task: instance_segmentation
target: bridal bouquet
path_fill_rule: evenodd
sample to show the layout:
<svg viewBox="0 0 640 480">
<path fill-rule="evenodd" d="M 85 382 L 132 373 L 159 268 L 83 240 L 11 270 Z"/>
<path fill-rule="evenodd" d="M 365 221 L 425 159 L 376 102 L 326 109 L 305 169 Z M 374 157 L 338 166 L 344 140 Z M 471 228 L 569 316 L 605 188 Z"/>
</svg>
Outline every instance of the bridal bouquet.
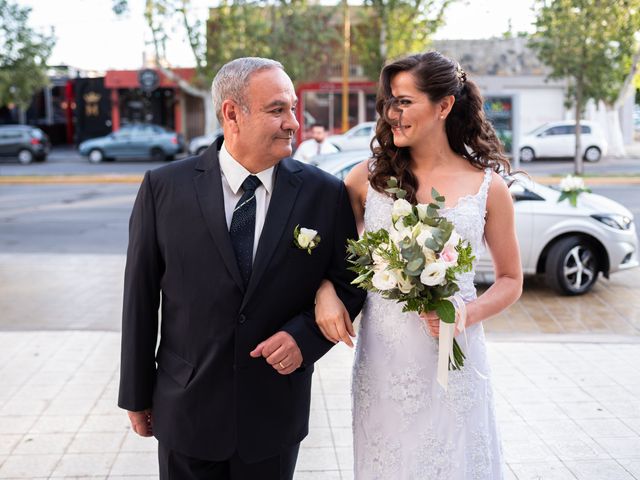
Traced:
<svg viewBox="0 0 640 480">
<path fill-rule="evenodd" d="M 447 370 L 457 370 L 463 366 L 465 357 L 457 342 L 453 337 L 456 323 L 455 294 L 460 290 L 456 280 L 457 274 L 471 271 L 474 258 L 471 245 L 457 234 L 452 223 L 437 213 L 444 207 L 445 198 L 432 188 L 433 203 L 412 205 L 405 198 L 406 192 L 399 188 L 396 178 L 390 178 L 387 191 L 396 197 L 392 211 L 392 226 L 389 231 L 385 229 L 365 233 L 359 240 L 350 240 L 347 248 L 350 269 L 358 274 L 353 283 L 366 290 L 379 293 L 385 298 L 395 300 L 403 305 L 403 311 L 427 312 L 435 311 L 441 320 L 440 353 L 444 360 L 445 388 Z M 443 343 L 448 350 L 443 358 Z M 465 304 L 460 300 L 460 308 Z M 439 360 L 438 371 L 442 367 Z"/>
</svg>

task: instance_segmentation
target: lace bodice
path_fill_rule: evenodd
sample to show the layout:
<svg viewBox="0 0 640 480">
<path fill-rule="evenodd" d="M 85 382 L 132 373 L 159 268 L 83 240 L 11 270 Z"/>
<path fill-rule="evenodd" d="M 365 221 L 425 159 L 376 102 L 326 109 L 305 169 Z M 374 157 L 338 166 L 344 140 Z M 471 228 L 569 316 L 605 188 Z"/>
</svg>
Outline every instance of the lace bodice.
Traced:
<svg viewBox="0 0 640 480">
<path fill-rule="evenodd" d="M 492 175 L 491 169 L 486 169 L 483 181 L 478 192 L 461 197 L 454 206 L 442 209 L 441 214 L 453 223 L 458 234 L 464 239 L 470 242 L 476 259 L 485 251 L 484 234 L 486 211 L 486 202 Z M 369 187 L 366 199 L 364 221 L 366 231 L 375 231 L 381 228 L 390 229 L 391 225 L 391 215 L 393 204 L 393 199 Z M 459 276 L 460 293 L 467 302 L 476 297 L 473 282 L 475 271 L 470 272 Z"/>
</svg>

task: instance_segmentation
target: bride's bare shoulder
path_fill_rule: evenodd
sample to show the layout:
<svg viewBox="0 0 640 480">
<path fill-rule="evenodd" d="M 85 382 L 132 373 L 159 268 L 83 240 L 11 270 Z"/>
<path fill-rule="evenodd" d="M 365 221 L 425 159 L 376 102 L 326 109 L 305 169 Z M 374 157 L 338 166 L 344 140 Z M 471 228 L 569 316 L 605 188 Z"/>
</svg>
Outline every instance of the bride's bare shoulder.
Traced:
<svg viewBox="0 0 640 480">
<path fill-rule="evenodd" d="M 357 164 L 348 174 L 345 179 L 345 184 L 348 190 L 354 193 L 361 198 L 365 198 L 368 186 L 369 176 L 370 172 L 369 165 L 370 160 L 368 159 Z"/>
</svg>

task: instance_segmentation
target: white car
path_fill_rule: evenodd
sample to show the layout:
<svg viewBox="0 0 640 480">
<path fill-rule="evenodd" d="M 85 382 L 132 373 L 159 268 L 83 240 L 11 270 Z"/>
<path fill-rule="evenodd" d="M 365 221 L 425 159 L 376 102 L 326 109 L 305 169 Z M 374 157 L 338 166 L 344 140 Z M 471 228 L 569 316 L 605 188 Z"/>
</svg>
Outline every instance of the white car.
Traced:
<svg viewBox="0 0 640 480">
<path fill-rule="evenodd" d="M 195 137 L 189 142 L 188 151 L 190 155 L 199 155 L 205 151 L 222 133 L 222 129 L 216 129 L 212 134 Z"/>
<path fill-rule="evenodd" d="M 561 121 L 544 124 L 521 138 L 520 143 L 520 162 L 530 162 L 538 158 L 560 158 L 575 157 L 575 121 Z M 584 160 L 590 162 L 597 162 L 607 151 L 607 141 L 598 125 L 588 121 L 581 121 L 581 149 Z"/>
<path fill-rule="evenodd" d="M 604 196 L 584 192 L 578 196 L 577 207 L 572 207 L 568 201 L 558 202 L 560 191 L 537 183 L 520 175 L 509 186 L 514 203 L 517 235 L 520 247 L 523 270 L 526 275 L 544 274 L 547 285 L 559 293 L 566 295 L 579 295 L 588 292 L 596 282 L 599 273 L 608 278 L 609 274 L 638 266 L 638 241 L 632 213 L 624 206 Z M 357 164 L 371 155 L 367 150 L 356 152 L 338 153 L 327 157 L 318 167 L 342 179 Z M 476 268 L 476 281 L 483 283 L 492 282 L 494 278 L 493 266 L 488 253 L 479 258 Z"/>
<path fill-rule="evenodd" d="M 363 122 L 353 127 L 342 135 L 333 135 L 328 137 L 328 141 L 336 146 L 339 150 L 344 151 L 358 150 L 365 149 L 369 149 L 371 141 L 374 138 L 376 122 Z"/>
</svg>

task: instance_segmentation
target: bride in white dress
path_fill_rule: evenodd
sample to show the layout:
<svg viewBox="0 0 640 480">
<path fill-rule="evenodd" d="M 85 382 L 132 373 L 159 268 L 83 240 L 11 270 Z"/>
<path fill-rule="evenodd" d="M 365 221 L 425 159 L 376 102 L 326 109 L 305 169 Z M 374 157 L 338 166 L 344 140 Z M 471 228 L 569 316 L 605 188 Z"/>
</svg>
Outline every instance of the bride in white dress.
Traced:
<svg viewBox="0 0 640 480">
<path fill-rule="evenodd" d="M 490 480 L 503 478 L 503 462 L 500 439 L 496 421 L 482 322 L 506 308 L 519 298 L 522 287 L 522 274 L 514 224 L 513 205 L 507 186 L 496 170 L 510 170 L 493 129 L 484 117 L 482 99 L 476 86 L 455 62 L 436 52 L 428 52 L 401 59 L 386 66 L 381 73 L 377 110 L 380 116 L 376 133 L 377 144 L 372 159 L 357 166 L 345 180 L 359 229 L 371 231 L 390 227 L 393 199 L 384 190 L 389 176 L 397 177 L 411 202 L 429 203 L 432 186 L 446 198 L 443 214 L 453 222 L 458 233 L 472 245 L 476 258 L 487 246 L 494 261 L 496 282 L 477 298 L 472 273 L 459 276 L 460 293 L 466 304 L 467 330 L 456 337 L 466 357 L 462 370 L 449 372 L 448 390 L 444 390 L 436 380 L 438 320 L 436 312 L 404 313 L 400 304 L 369 292 L 364 308 L 356 350 L 352 389 L 353 401 L 354 473 L 357 480 Z M 317 293 L 316 320 L 325 337 L 335 342 L 342 340 L 350 345 L 353 328 L 330 283 L 325 282 Z"/>
</svg>

